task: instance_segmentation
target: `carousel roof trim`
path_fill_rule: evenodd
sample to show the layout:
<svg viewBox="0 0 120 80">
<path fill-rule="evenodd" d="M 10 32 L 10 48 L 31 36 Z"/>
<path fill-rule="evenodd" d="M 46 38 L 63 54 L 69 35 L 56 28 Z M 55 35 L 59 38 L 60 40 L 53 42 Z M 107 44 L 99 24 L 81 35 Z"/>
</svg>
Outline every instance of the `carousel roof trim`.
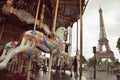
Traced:
<svg viewBox="0 0 120 80">
<path fill-rule="evenodd" d="M 57 20 L 57 28 L 61 26 L 63 26 L 67 28 L 68 26 L 72 26 L 73 23 L 77 21 L 79 13 L 80 13 L 79 5 L 80 5 L 78 1 L 81 1 L 79 0 L 60 0 L 59 5 L 58 15 Z M 34 23 L 29 24 L 24 21 L 21 21 L 18 16 L 17 16 L 14 14 L 8 14 L 3 13 L 2 9 L 3 7 L 3 2 L 5 5 L 6 1 L 7 0 L 1 0 L 0 3 L 0 10 L 1 10 L 0 14 L 3 14 L 0 17 L 0 23 L 3 23 L 3 20 L 7 19 L 6 20 L 8 21 L 4 21 L 8 24 L 11 24 L 15 26 L 20 27 L 20 28 L 25 30 L 32 29 L 33 29 L 33 25 Z M 46 5 L 44 16 L 44 18 L 43 23 L 48 24 L 46 25 L 50 26 L 50 28 L 52 27 L 53 17 L 54 17 L 54 13 L 56 2 L 55 0 L 40 0 L 42 1 L 40 5 L 42 6 L 43 3 L 47 4 Z M 31 0 L 31 2 L 27 2 L 27 0 L 17 0 L 19 2 L 13 2 L 13 8 L 18 10 L 22 10 L 21 9 L 29 13 L 35 17 L 35 14 L 37 6 L 36 3 L 37 5 L 38 0 L 36 0 L 36 2 L 33 0 Z M 88 0 L 82 0 L 83 4 L 83 9 L 84 11 L 87 5 Z M 40 8 L 39 16 L 40 16 L 41 10 L 43 8 Z M 30 4 L 33 6 L 29 7 L 29 5 Z M 14 19 L 14 21 L 10 21 L 12 20 Z M 35 2 L 32 3 L 32 1 L 33 1 Z M 15 1 L 17 1 L 15 0 L 13 0 Z M 30 27 L 27 27 L 28 26 Z"/>
</svg>

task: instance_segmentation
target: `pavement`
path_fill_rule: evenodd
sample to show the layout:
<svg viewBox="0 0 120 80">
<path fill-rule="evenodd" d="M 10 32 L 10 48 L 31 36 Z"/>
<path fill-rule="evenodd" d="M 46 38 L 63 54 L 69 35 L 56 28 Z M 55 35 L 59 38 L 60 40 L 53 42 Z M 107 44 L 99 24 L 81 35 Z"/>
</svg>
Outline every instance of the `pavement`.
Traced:
<svg viewBox="0 0 120 80">
<path fill-rule="evenodd" d="M 91 73 L 88 71 L 83 71 L 83 75 L 88 79 L 86 80 L 117 80 L 116 75 L 114 74 L 109 74 L 108 76 L 107 72 L 103 72 L 97 71 L 96 74 L 96 79 L 93 79 L 93 73 Z"/>
<path fill-rule="evenodd" d="M 97 71 L 96 74 L 96 79 L 93 79 L 93 71 L 83 71 L 83 75 L 81 80 L 118 80 L 117 79 L 115 74 L 109 74 L 108 76 L 107 72 L 103 71 Z M 66 71 L 64 74 L 63 72 L 61 77 L 58 71 L 57 73 L 56 71 L 52 69 L 51 75 L 51 79 L 49 80 L 80 80 L 79 78 L 81 77 L 79 77 L 75 78 L 74 75 L 74 73 L 72 73 L 72 77 L 70 71 Z M 48 72 L 46 75 L 43 75 L 43 71 L 40 70 L 38 74 L 36 75 L 32 75 L 32 77 L 36 80 L 47 80 L 48 74 L 47 76 Z M 6 75 L 1 72 L 0 73 L 0 80 L 14 80 L 10 78 L 12 77 L 10 76 L 14 76 L 12 74 L 8 75 L 10 74 L 6 74 Z M 16 74 L 15 77 L 18 78 L 19 76 L 16 77 Z M 17 80 L 19 79 L 14 79 Z"/>
<path fill-rule="evenodd" d="M 116 75 L 112 74 L 108 75 L 107 72 L 96 72 L 96 79 L 93 79 L 93 73 L 92 73 L 88 71 L 83 71 L 83 73 L 82 80 L 117 80 L 116 77 Z M 51 79 L 52 80 L 79 80 L 79 77 L 75 78 L 74 75 L 74 73 L 71 74 L 73 74 L 72 78 L 70 75 L 71 75 L 70 71 L 66 71 L 65 74 L 63 72 L 61 77 L 58 72 L 56 74 L 55 70 L 52 70 Z M 40 71 L 38 75 L 34 78 L 36 78 L 36 80 L 47 80 L 47 74 L 45 75 L 44 76 L 42 71 Z"/>
<path fill-rule="evenodd" d="M 51 77 L 51 79 L 49 80 L 79 80 L 79 77 L 75 78 L 74 75 L 74 73 L 72 73 L 72 77 L 70 71 L 66 71 L 64 74 L 63 72 L 61 77 L 58 71 L 57 74 L 55 70 L 52 70 Z M 40 71 L 38 75 L 34 78 L 37 78 L 34 80 L 47 80 L 47 74 L 45 75 L 44 76 L 42 71 Z M 83 77 L 80 79 L 84 80 L 88 80 L 84 77 L 86 76 L 81 76 Z"/>
</svg>

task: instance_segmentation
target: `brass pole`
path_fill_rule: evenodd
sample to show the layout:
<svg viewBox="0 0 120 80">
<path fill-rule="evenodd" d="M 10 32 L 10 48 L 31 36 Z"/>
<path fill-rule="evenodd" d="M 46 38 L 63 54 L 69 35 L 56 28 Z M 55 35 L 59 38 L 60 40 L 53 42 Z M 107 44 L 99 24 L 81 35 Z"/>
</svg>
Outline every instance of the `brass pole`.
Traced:
<svg viewBox="0 0 120 80">
<path fill-rule="evenodd" d="M 47 80 L 50 80 L 51 76 L 51 68 L 53 56 L 50 52 L 50 54 L 49 64 L 48 71 L 48 75 Z"/>
<path fill-rule="evenodd" d="M 42 9 L 41 15 L 40 18 L 40 26 L 42 22 L 43 22 L 45 9 L 45 4 L 43 4 Z"/>
<path fill-rule="evenodd" d="M 56 5 L 55 11 L 55 15 L 54 19 L 53 24 L 52 32 L 55 33 L 56 25 L 56 21 L 57 17 L 58 9 L 59 0 L 57 0 Z"/>
<path fill-rule="evenodd" d="M 82 11 L 83 13 L 82 5 L 82 1 L 84 0 L 80 0 L 80 80 L 81 80 L 82 74 L 82 56 L 83 50 L 82 52 L 83 48 L 83 34 L 82 21 Z"/>
<path fill-rule="evenodd" d="M 38 15 L 39 10 L 40 6 L 40 0 L 38 2 L 38 4 L 36 14 L 35 20 L 34 23 L 34 30 L 36 30 L 36 26 Z"/>
<path fill-rule="evenodd" d="M 57 14 L 58 10 L 58 6 L 59 0 L 57 0 L 56 5 L 55 11 L 55 15 L 53 23 L 52 33 L 54 34 L 55 32 L 56 24 Z M 48 74 L 47 80 L 50 80 L 51 74 L 51 68 L 53 55 L 50 50 L 50 57 L 49 61 Z"/>
<path fill-rule="evenodd" d="M 18 59 L 21 59 L 20 66 L 20 72 L 18 73 L 22 73 L 23 71 L 24 60 L 23 57 L 23 52 L 22 55 L 18 55 L 21 57 Z"/>
</svg>

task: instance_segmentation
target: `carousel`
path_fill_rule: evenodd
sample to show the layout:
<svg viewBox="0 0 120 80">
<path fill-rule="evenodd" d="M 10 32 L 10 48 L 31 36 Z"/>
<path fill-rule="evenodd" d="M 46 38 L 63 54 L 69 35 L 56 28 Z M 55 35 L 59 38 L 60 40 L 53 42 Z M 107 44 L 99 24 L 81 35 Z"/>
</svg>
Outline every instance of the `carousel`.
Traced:
<svg viewBox="0 0 120 80">
<path fill-rule="evenodd" d="M 71 35 L 71 29 L 75 21 L 76 23 L 78 19 L 80 19 L 80 23 L 81 31 L 82 32 L 82 16 L 84 12 L 88 2 L 87 0 L 1 0 L 0 3 L 0 80 L 35 80 L 34 76 L 38 74 L 40 69 L 42 68 L 46 72 L 48 67 L 48 75 L 46 80 L 50 80 L 51 74 L 51 69 L 55 69 L 60 72 L 60 76 L 62 77 L 61 70 L 71 70 L 71 67 L 68 66 L 72 66 L 72 58 L 70 54 L 72 40 Z M 44 54 L 50 54 L 49 58 L 44 56 L 46 55 Z M 82 67 L 80 70 L 80 75 L 82 75 Z M 82 41 L 81 44 L 81 54 L 82 56 Z M 82 40 L 82 33 L 81 34 L 81 42 Z M 69 36 L 69 41 L 68 39 Z"/>
</svg>

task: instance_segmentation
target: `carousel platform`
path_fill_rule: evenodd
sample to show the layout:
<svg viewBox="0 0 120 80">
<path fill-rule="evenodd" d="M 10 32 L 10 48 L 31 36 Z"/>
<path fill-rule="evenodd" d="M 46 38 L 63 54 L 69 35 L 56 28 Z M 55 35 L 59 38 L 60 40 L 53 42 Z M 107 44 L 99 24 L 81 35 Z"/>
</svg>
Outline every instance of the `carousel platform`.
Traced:
<svg viewBox="0 0 120 80">
<path fill-rule="evenodd" d="M 56 70 L 52 70 L 51 75 L 51 79 L 49 80 L 79 80 L 80 77 L 79 76 L 77 77 L 74 76 L 74 74 L 73 72 L 71 77 L 71 73 L 68 71 L 64 72 L 66 73 L 62 72 L 62 76 L 60 76 L 60 73 L 55 71 Z M 7 71 L 0 71 L 0 80 L 26 80 L 26 75 L 21 74 L 17 73 L 7 73 Z M 44 72 L 40 70 L 38 74 L 36 75 L 32 75 L 32 78 L 29 80 L 47 80 L 47 72 L 46 75 L 42 73 Z M 82 80 L 87 80 L 85 76 L 82 76 Z"/>
<path fill-rule="evenodd" d="M 8 73 L 8 71 L 6 70 L 1 70 L 0 73 L 0 80 L 26 80 L 26 75 L 17 73 Z M 32 78 L 31 78 L 31 80 L 36 80 Z"/>
<path fill-rule="evenodd" d="M 73 72 L 71 76 L 71 72 L 67 70 L 66 69 L 65 74 L 63 70 L 62 75 L 61 77 L 60 74 L 60 73 L 55 71 L 53 68 L 51 74 L 51 79 L 49 80 L 80 80 L 80 76 L 76 77 L 75 77 Z M 35 80 L 47 80 L 47 73 L 45 76 L 42 71 L 41 72 L 40 70 L 38 75 L 36 75 Z M 87 80 L 88 79 L 84 76 L 83 75 L 81 79 L 83 80 Z"/>
</svg>

